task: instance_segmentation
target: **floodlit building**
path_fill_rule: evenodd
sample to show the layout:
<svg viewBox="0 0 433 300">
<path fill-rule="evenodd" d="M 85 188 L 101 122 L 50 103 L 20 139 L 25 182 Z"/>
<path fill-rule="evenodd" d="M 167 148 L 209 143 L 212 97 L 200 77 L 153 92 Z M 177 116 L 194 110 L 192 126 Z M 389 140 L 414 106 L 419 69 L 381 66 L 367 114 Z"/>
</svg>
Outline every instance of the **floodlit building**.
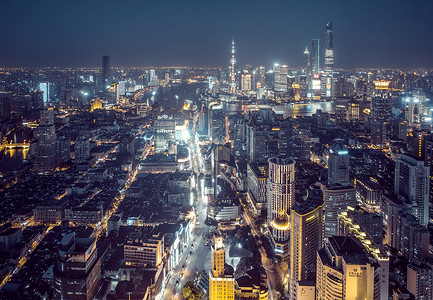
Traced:
<svg viewBox="0 0 433 300">
<path fill-rule="evenodd" d="M 223 241 L 223 237 L 219 234 L 215 234 L 213 238 L 212 252 L 211 265 L 211 270 L 209 276 L 209 300 L 227 300 L 234 299 L 235 295 L 235 280 L 233 274 L 226 268 L 225 259 L 225 247 Z"/>
<path fill-rule="evenodd" d="M 268 199 L 268 224 L 276 255 L 287 261 L 289 254 L 289 249 L 290 209 L 295 203 L 295 161 L 289 158 L 274 157 L 274 158 L 269 159 L 269 168 L 267 197 Z"/>
</svg>

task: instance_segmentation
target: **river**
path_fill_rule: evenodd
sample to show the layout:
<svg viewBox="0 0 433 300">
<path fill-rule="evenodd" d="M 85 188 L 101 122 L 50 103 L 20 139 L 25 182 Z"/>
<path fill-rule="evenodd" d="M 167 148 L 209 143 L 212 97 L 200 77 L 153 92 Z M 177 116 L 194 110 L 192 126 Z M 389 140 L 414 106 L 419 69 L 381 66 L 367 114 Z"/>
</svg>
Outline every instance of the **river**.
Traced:
<svg viewBox="0 0 433 300">
<path fill-rule="evenodd" d="M 197 104 L 199 97 L 197 90 L 207 87 L 207 83 L 196 83 L 190 84 L 182 83 L 182 84 L 164 88 L 159 88 L 155 89 L 153 94 L 150 92 L 144 95 L 144 99 L 149 99 L 149 105 L 157 102 L 163 107 L 174 107 L 181 108 L 185 100 L 191 100 Z M 223 108 L 225 112 L 229 113 L 242 111 L 244 112 L 258 108 L 268 107 L 274 109 L 277 114 L 282 114 L 286 117 L 295 116 L 310 116 L 316 112 L 316 110 L 320 109 L 324 112 L 332 114 L 335 110 L 335 101 L 330 102 L 315 102 L 304 104 L 281 104 L 261 105 L 257 106 L 253 105 L 244 105 L 236 103 L 224 103 Z M 342 104 L 347 102 L 342 101 Z"/>
</svg>

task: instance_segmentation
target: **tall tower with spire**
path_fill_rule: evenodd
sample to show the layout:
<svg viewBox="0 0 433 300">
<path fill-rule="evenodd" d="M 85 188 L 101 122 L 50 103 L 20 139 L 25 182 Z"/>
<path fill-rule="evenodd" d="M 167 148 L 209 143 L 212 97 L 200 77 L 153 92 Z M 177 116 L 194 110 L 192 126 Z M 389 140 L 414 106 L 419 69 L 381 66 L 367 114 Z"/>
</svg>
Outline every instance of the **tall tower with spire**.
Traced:
<svg viewBox="0 0 433 300">
<path fill-rule="evenodd" d="M 332 22 L 330 21 L 326 24 L 325 33 L 325 56 L 324 67 L 325 71 L 332 71 L 334 66 L 334 60 L 333 41 L 333 37 Z"/>
<path fill-rule="evenodd" d="M 235 53 L 235 46 L 234 37 L 232 40 L 232 53 L 230 61 L 231 66 L 230 67 L 230 93 L 232 94 L 236 94 L 236 73 L 235 66 L 236 62 Z"/>
</svg>

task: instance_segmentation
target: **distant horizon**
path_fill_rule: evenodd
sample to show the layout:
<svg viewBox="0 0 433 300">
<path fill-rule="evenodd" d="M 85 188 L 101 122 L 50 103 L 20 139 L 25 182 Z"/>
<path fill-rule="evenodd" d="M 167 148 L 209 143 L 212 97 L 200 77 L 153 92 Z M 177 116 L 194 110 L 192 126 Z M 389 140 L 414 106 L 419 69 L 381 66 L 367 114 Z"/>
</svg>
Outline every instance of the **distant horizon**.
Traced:
<svg viewBox="0 0 433 300">
<path fill-rule="evenodd" d="M 62 67 L 99 66 L 101 55 L 111 55 L 113 64 L 121 67 L 174 65 L 199 66 L 229 66 L 232 36 L 236 43 L 236 59 L 242 68 L 245 64 L 270 66 L 277 62 L 300 68 L 303 64 L 303 52 L 306 46 L 311 50 L 311 39 L 320 39 L 320 64 L 323 62 L 326 23 L 332 20 L 333 28 L 335 66 L 343 69 L 364 68 L 433 68 L 433 40 L 429 36 L 429 29 L 433 29 L 433 19 L 430 15 L 433 8 L 433 1 L 381 1 L 365 0 L 360 3 L 344 2 L 336 0 L 313 0 L 307 3 L 272 0 L 266 3 L 257 0 L 208 2 L 193 0 L 183 2 L 169 0 L 162 2 L 129 1 L 125 3 L 109 0 L 61 2 L 52 0 L 40 1 L 13 1 L 7 0 L 3 2 L 0 24 L 5 29 L 2 38 L 4 46 L 0 48 L 0 67 L 30 67 L 57 66 Z"/>
<path fill-rule="evenodd" d="M 150 69 L 154 68 L 156 69 L 181 68 L 185 69 L 190 68 L 215 69 L 228 69 L 230 66 L 217 66 L 195 65 L 184 65 L 172 66 L 164 65 L 158 66 L 154 65 L 138 66 L 121 66 L 111 65 L 110 68 L 113 69 Z M 63 69 L 102 69 L 102 66 L 93 65 L 95 66 L 0 66 L 0 70 L 3 69 L 56 69 L 54 68 Z M 402 71 L 417 70 L 433 70 L 433 66 L 429 67 L 355 67 L 345 68 L 335 67 L 333 71 L 345 71 L 358 69 L 375 70 L 398 70 Z M 245 65 L 250 65 L 253 67 L 264 67 L 268 70 L 272 69 L 272 65 L 259 65 L 247 64 L 240 67 L 236 65 L 238 67 L 237 71 L 244 69 Z M 297 66 L 297 67 L 289 65 L 288 70 L 298 70 L 304 68 L 301 66 Z M 323 68 L 320 69 L 322 72 Z"/>
</svg>

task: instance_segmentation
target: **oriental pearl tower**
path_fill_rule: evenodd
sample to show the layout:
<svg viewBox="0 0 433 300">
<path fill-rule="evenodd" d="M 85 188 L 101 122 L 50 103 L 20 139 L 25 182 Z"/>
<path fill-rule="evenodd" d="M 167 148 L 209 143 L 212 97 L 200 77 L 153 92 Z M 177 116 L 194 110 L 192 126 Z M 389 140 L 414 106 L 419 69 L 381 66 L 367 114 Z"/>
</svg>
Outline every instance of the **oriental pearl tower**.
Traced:
<svg viewBox="0 0 433 300">
<path fill-rule="evenodd" d="M 230 61 L 231 66 L 230 67 L 230 93 L 232 94 L 236 94 L 236 81 L 235 66 L 236 62 L 235 55 L 235 46 L 234 37 L 232 40 L 232 55 Z"/>
</svg>

